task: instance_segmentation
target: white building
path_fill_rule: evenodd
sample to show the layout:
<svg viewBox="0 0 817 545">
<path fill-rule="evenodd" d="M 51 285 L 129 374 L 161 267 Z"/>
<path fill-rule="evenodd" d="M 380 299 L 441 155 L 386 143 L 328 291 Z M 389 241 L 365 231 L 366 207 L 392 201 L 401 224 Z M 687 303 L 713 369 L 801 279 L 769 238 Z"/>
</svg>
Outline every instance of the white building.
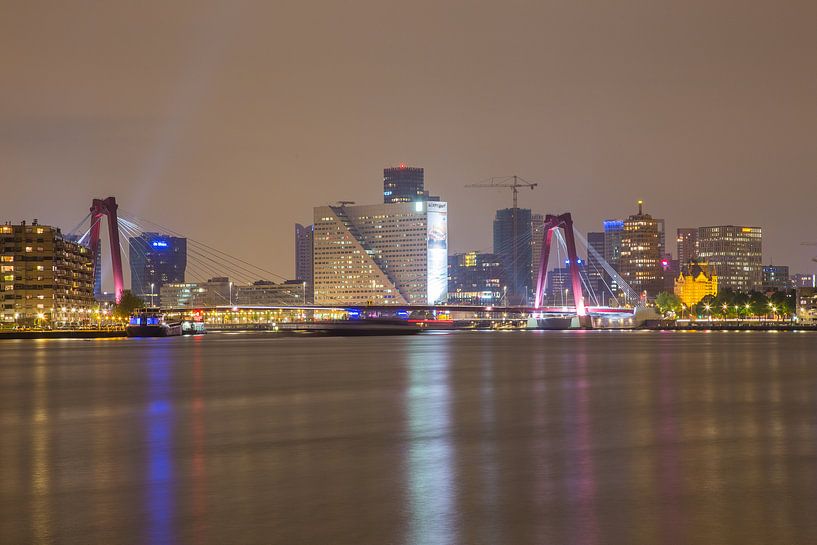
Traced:
<svg viewBox="0 0 817 545">
<path fill-rule="evenodd" d="M 419 202 L 354 206 L 323 206 L 314 208 L 314 298 L 316 304 L 433 304 L 446 301 L 447 294 L 447 203 L 438 201 L 417 201 Z"/>
<path fill-rule="evenodd" d="M 305 304 L 306 282 L 286 283 L 274 283 L 267 281 L 259 281 L 250 285 L 239 285 L 233 287 L 233 304 L 240 306 L 295 306 Z"/>
</svg>

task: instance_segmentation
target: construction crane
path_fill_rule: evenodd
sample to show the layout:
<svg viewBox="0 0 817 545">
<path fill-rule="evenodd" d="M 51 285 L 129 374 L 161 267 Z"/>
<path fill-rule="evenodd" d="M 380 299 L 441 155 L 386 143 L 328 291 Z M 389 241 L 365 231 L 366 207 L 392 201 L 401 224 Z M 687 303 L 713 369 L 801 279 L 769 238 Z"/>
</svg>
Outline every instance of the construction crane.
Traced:
<svg viewBox="0 0 817 545">
<path fill-rule="evenodd" d="M 464 185 L 468 188 L 488 188 L 492 189 L 501 188 L 508 188 L 512 190 L 513 199 L 512 216 L 512 241 L 513 251 L 512 274 L 512 287 L 515 293 L 518 288 L 517 283 L 518 239 L 517 212 L 518 212 L 518 192 L 520 187 L 527 187 L 533 190 L 539 183 L 529 181 L 516 175 L 501 177 L 492 177 L 486 181 Z"/>
<path fill-rule="evenodd" d="M 804 246 L 817 246 L 817 242 L 802 242 L 801 245 Z M 817 262 L 817 257 L 813 257 L 812 260 L 812 261 Z"/>
</svg>

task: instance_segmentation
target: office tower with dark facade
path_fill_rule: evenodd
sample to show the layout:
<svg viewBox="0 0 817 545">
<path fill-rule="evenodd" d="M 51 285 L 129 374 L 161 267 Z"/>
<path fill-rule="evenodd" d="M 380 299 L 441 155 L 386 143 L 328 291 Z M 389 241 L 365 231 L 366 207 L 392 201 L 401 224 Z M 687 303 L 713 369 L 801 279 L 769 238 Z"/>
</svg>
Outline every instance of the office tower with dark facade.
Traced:
<svg viewBox="0 0 817 545">
<path fill-rule="evenodd" d="M 313 302 L 313 288 L 314 284 L 313 265 L 314 230 L 313 225 L 304 226 L 300 224 L 295 224 L 295 279 L 300 282 L 304 283 L 304 288 L 307 303 Z"/>
<path fill-rule="evenodd" d="M 623 220 L 608 219 L 603 221 L 604 237 L 604 259 L 613 270 L 618 274 L 621 252 L 621 242 L 624 226 Z M 618 281 L 615 275 L 608 274 L 607 278 L 610 290 L 616 297 L 622 292 Z"/>
<path fill-rule="evenodd" d="M 545 234 L 544 224 L 545 214 L 531 214 L 531 238 L 530 242 L 531 250 L 531 278 L 530 282 L 531 290 L 535 289 L 538 278 L 539 268 L 543 245 L 544 234 Z"/>
<path fill-rule="evenodd" d="M 588 284 L 600 305 L 608 305 L 609 301 L 614 295 L 610 287 L 611 278 L 609 274 L 603 266 L 602 262 L 605 252 L 605 232 L 587 232 L 588 251 L 587 268 Z"/>
<path fill-rule="evenodd" d="M 427 200 L 427 195 L 424 189 L 424 169 L 420 167 L 411 167 L 401 164 L 400 166 L 385 168 L 383 172 L 383 186 L 384 204 L 414 202 L 420 200 Z"/>
<path fill-rule="evenodd" d="M 768 265 L 763 267 L 762 272 L 762 288 L 765 290 L 785 291 L 790 289 L 791 283 L 788 266 L 782 266 Z"/>
<path fill-rule="evenodd" d="M 503 303 L 504 288 L 507 284 L 504 277 L 504 270 L 496 254 L 473 252 L 450 255 L 448 259 L 448 304 L 498 305 Z"/>
<path fill-rule="evenodd" d="M 719 289 L 729 288 L 736 291 L 745 292 L 761 288 L 762 282 L 762 229 L 758 227 L 727 225 L 698 227 L 697 244 L 698 258 L 713 267 L 719 279 Z"/>
<path fill-rule="evenodd" d="M 646 292 L 647 298 L 653 298 L 664 289 L 664 278 L 661 262 L 662 257 L 661 230 L 662 220 L 658 220 L 643 212 L 643 201 L 638 201 L 638 213 L 630 216 L 623 222 L 623 229 L 618 272 L 634 291 L 640 295 Z"/>
<path fill-rule="evenodd" d="M 546 306 L 572 306 L 574 301 L 573 297 L 572 280 L 569 260 L 565 260 L 564 267 L 560 267 L 552 269 L 548 272 L 545 290 L 545 296 L 544 301 Z M 578 264 L 581 283 L 584 286 L 589 284 L 587 265 L 585 261 L 580 259 Z M 587 304 L 595 304 L 595 300 L 591 293 L 585 299 Z"/>
<path fill-rule="evenodd" d="M 682 267 L 684 266 L 697 257 L 697 238 L 698 228 L 678 228 L 676 240 L 677 242 L 677 259 Z"/>
<path fill-rule="evenodd" d="M 493 226 L 493 253 L 497 255 L 504 268 L 508 284 L 507 292 L 509 304 L 525 304 L 534 288 L 531 282 L 531 263 L 532 259 L 531 232 L 531 209 L 518 209 L 509 208 L 497 210 Z"/>
<path fill-rule="evenodd" d="M 169 283 L 183 283 L 185 279 L 185 273 L 187 261 L 187 238 L 173 237 L 153 232 L 146 232 L 137 237 L 130 237 L 129 242 L 129 258 L 131 274 L 131 287 L 132 293 L 152 305 L 158 304 L 162 285 Z"/>
</svg>

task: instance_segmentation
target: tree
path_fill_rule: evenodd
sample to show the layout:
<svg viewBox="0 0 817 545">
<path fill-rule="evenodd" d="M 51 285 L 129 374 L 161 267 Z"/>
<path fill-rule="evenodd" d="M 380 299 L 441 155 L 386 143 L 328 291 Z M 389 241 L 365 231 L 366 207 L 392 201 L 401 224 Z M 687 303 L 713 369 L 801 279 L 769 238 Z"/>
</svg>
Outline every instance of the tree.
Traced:
<svg viewBox="0 0 817 545">
<path fill-rule="evenodd" d="M 752 291 L 749 295 L 748 305 L 749 304 L 748 314 L 755 316 L 765 315 L 769 313 L 769 301 L 765 294 L 757 291 Z"/>
<path fill-rule="evenodd" d="M 137 309 L 145 307 L 144 301 L 136 296 L 129 290 L 124 290 L 119 303 L 114 306 L 113 314 L 120 317 L 128 317 Z"/>
<path fill-rule="evenodd" d="M 772 308 L 772 313 L 786 319 L 790 319 L 794 312 L 795 307 L 794 303 L 795 299 L 795 294 L 793 289 L 788 291 L 777 291 L 772 294 L 769 299 L 769 304 Z"/>
<path fill-rule="evenodd" d="M 710 316 L 717 315 L 721 311 L 716 297 L 712 295 L 707 295 L 692 308 L 698 317 L 705 317 L 709 318 Z"/>
<path fill-rule="evenodd" d="M 662 292 L 656 295 L 655 304 L 662 316 L 665 316 L 671 313 L 677 315 L 681 312 L 682 304 L 677 295 L 673 293 Z"/>
</svg>

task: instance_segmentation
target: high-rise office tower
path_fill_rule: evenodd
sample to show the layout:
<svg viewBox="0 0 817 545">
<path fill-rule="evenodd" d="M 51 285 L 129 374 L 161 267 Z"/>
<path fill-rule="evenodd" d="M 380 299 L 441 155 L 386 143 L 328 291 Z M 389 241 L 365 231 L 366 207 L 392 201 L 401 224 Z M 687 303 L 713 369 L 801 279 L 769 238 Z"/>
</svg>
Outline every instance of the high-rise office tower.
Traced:
<svg viewBox="0 0 817 545">
<path fill-rule="evenodd" d="M 313 288 L 314 284 L 313 271 L 313 248 L 314 230 L 313 225 L 304 226 L 300 224 L 295 224 L 295 279 L 303 283 L 306 297 L 306 302 L 311 303 L 313 300 Z"/>
<path fill-rule="evenodd" d="M 719 289 L 730 288 L 736 291 L 744 292 L 760 288 L 762 284 L 762 229 L 758 227 L 724 225 L 718 226 L 698 227 L 697 246 L 698 258 L 713 267 L 719 279 Z"/>
<path fill-rule="evenodd" d="M 604 232 L 587 232 L 588 251 L 587 268 L 588 283 L 595 297 L 600 305 L 605 305 L 609 304 L 609 299 L 614 295 L 610 287 L 611 277 L 605 269 L 602 263 L 605 252 L 605 239 L 606 237 Z"/>
<path fill-rule="evenodd" d="M 390 203 L 403 203 L 414 202 L 420 200 L 427 200 L 428 196 L 424 189 L 424 169 L 419 167 L 410 167 L 403 164 L 397 167 L 385 168 L 383 172 L 383 202 L 387 204 Z"/>
<path fill-rule="evenodd" d="M 323 206 L 314 208 L 314 300 L 316 304 L 434 304 L 446 301 L 448 280 L 447 221 L 447 203 L 436 201 L 354 206 Z"/>
<path fill-rule="evenodd" d="M 697 238 L 698 228 L 677 228 L 677 258 L 682 267 L 686 265 L 690 261 L 697 257 Z"/>
<path fill-rule="evenodd" d="M 638 213 L 630 216 L 623 222 L 623 229 L 618 272 L 636 293 L 646 292 L 648 297 L 654 297 L 664 289 L 663 274 L 661 263 L 660 221 L 655 219 L 651 215 L 643 213 L 643 201 L 638 201 Z"/>
<path fill-rule="evenodd" d="M 531 274 L 530 282 L 531 290 L 535 288 L 538 278 L 539 268 L 543 245 L 543 238 L 545 233 L 544 224 L 545 215 L 537 213 L 531 215 L 531 238 L 530 242 L 531 250 Z"/>
<path fill-rule="evenodd" d="M 166 283 L 183 283 L 185 279 L 185 273 L 187 261 L 187 238 L 167 236 L 156 232 L 147 232 L 129 239 L 129 258 L 131 274 L 131 289 L 133 294 L 141 298 L 151 305 L 158 305 L 161 287 Z"/>
<path fill-rule="evenodd" d="M 531 209 L 508 208 L 497 210 L 493 226 L 493 253 L 497 255 L 505 269 L 508 282 L 508 300 L 510 304 L 524 304 L 533 290 L 531 279 L 532 248 L 531 243 Z"/>
<path fill-rule="evenodd" d="M 604 259 L 613 270 L 618 273 L 621 255 L 621 242 L 625 223 L 621 220 L 610 219 L 603 221 L 604 237 Z M 617 277 L 609 274 L 607 278 L 609 287 L 612 293 L 617 296 L 621 293 L 621 289 Z"/>
</svg>

